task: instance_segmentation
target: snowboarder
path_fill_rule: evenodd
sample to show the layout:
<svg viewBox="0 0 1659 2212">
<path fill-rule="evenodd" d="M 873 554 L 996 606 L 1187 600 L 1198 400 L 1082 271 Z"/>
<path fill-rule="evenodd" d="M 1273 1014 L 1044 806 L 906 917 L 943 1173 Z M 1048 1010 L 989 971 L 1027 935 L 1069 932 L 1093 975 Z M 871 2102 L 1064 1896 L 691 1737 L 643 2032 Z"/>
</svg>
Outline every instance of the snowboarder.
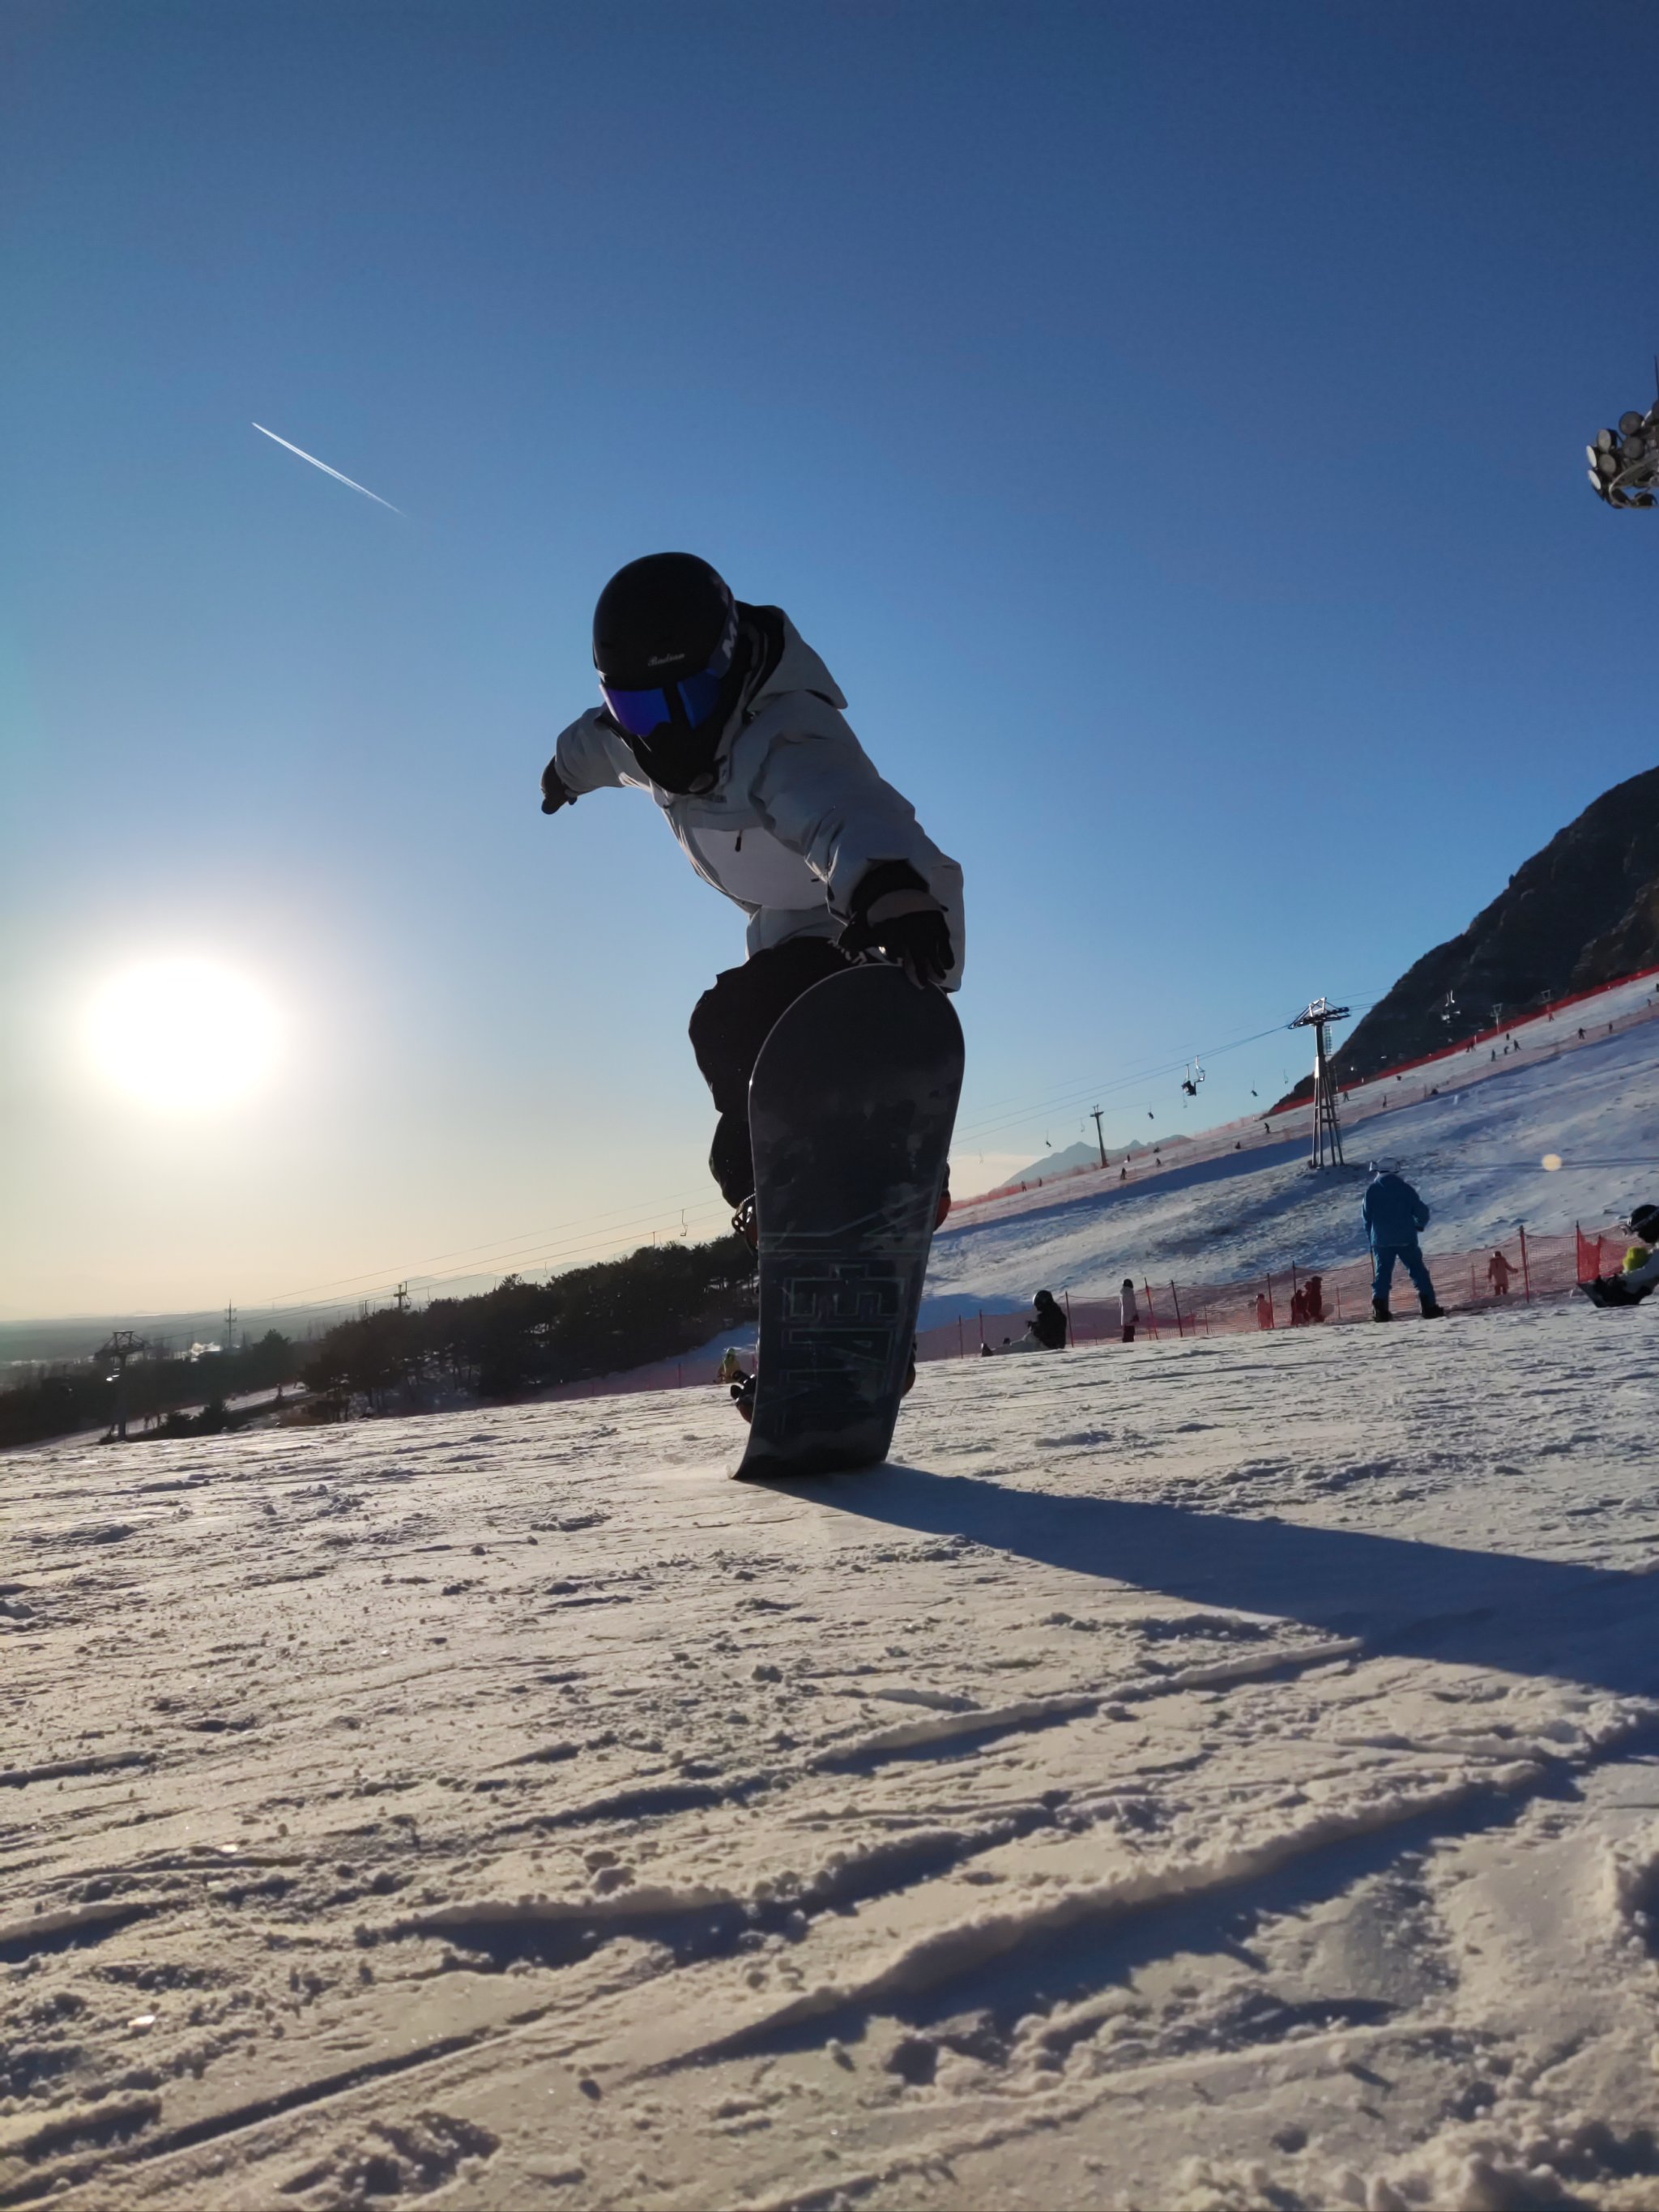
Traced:
<svg viewBox="0 0 1659 2212">
<path fill-rule="evenodd" d="M 1418 1238 L 1431 1217 L 1430 1209 L 1413 1188 L 1395 1172 L 1374 1161 L 1361 1209 L 1373 1257 L 1372 1319 L 1379 1322 L 1392 1319 L 1389 1301 L 1395 1261 L 1401 1261 L 1417 1290 L 1424 1318 L 1441 1317 L 1444 1310 L 1437 1303 Z"/>
<path fill-rule="evenodd" d="M 1322 1291 L 1322 1275 L 1312 1275 L 1304 1287 L 1305 1310 L 1307 1322 L 1310 1324 L 1322 1324 L 1326 1318 Z"/>
<path fill-rule="evenodd" d="M 1258 1330 L 1272 1330 L 1275 1326 L 1273 1305 L 1269 1294 L 1265 1291 L 1255 1294 L 1255 1313 Z"/>
<path fill-rule="evenodd" d="M 998 1354 L 1021 1353 L 1065 1349 L 1067 1341 L 1068 1326 L 1066 1315 L 1049 1291 L 1045 1289 L 1036 1293 L 1032 1315 L 1024 1335 L 1018 1340 L 1004 1339 L 1002 1345 L 995 1349 Z M 981 1352 L 990 1352 L 994 1348 L 982 1345 Z"/>
<path fill-rule="evenodd" d="M 659 553 L 629 562 L 605 586 L 594 613 L 593 657 L 604 702 L 565 728 L 542 779 L 543 811 L 550 814 L 601 787 L 640 787 L 661 808 L 696 871 L 749 915 L 746 963 L 721 973 L 691 1014 L 690 1042 L 719 1115 L 709 1165 L 740 1229 L 754 1241 L 748 1083 L 763 1042 L 785 1009 L 813 985 L 877 950 L 920 986 L 957 989 L 965 949 L 961 869 L 923 834 L 910 805 L 879 776 L 841 713 L 847 702 L 825 666 L 779 608 L 739 602 L 712 566 L 690 553 Z"/>
<path fill-rule="evenodd" d="M 1048 1290 L 1041 1290 L 1035 1295 L 1033 1313 L 1028 1329 L 1045 1350 L 1066 1349 L 1068 1335 L 1068 1325 L 1066 1314 Z"/>
<path fill-rule="evenodd" d="M 1512 1265 L 1500 1249 L 1494 1249 L 1488 1263 L 1486 1273 L 1493 1295 L 1500 1298 L 1508 1297 L 1510 1279 L 1514 1270 Z"/>
<path fill-rule="evenodd" d="M 1581 1285 L 1586 1296 L 1597 1306 L 1632 1305 L 1645 1298 L 1659 1281 L 1659 1251 L 1651 1248 L 1659 1243 L 1659 1206 L 1646 1204 L 1633 1210 L 1625 1225 L 1649 1249 L 1647 1257 L 1632 1267 L 1627 1252 L 1625 1266 L 1618 1274 L 1594 1279 Z"/>
<path fill-rule="evenodd" d="M 1132 1345 L 1135 1340 L 1138 1321 L 1138 1303 L 1133 1279 L 1125 1278 L 1122 1282 L 1120 1296 L 1120 1315 L 1121 1342 Z"/>
</svg>

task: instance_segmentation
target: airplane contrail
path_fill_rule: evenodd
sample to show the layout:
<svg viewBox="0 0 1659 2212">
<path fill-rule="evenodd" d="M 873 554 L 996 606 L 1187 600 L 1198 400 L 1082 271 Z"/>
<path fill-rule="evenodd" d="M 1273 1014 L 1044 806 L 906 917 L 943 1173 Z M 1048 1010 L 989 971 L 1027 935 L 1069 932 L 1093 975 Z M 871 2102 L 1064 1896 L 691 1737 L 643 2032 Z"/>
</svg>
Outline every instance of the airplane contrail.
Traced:
<svg viewBox="0 0 1659 2212">
<path fill-rule="evenodd" d="M 360 492 L 394 513 L 401 514 L 402 511 L 354 480 L 255 422 L 252 426 L 272 441 L 337 480 Z"/>
</svg>

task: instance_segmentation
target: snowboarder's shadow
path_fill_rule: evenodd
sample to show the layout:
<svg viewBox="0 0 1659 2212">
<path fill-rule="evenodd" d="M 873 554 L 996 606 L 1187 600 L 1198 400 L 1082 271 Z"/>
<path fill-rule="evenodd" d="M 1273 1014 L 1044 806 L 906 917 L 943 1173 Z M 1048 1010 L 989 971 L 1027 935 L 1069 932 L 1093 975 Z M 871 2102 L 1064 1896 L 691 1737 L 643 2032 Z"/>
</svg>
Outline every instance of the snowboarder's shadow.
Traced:
<svg viewBox="0 0 1659 2212">
<path fill-rule="evenodd" d="M 992 1480 L 941 1475 L 893 1462 L 868 1475 L 823 1486 L 823 1504 L 870 1521 L 931 1535 L 957 1535 L 1024 1559 L 1200 1604 L 1296 1620 L 1337 1635 L 1361 1637 L 1368 1649 L 1568 1680 L 1626 1694 L 1659 1695 L 1659 1577 L 1256 1517 L 1235 1517 L 1170 1506 L 1017 1489 Z"/>
</svg>

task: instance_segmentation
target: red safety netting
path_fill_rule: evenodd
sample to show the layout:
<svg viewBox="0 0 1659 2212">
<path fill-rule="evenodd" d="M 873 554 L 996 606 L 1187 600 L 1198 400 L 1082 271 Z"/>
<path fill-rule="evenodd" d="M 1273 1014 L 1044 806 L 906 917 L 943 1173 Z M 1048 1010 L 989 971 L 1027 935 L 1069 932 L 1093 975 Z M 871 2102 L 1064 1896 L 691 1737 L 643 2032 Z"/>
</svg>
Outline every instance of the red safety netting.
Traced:
<svg viewBox="0 0 1659 2212">
<path fill-rule="evenodd" d="M 1137 1284 L 1138 1337 L 1152 1340 L 1370 1320 L 1372 1267 L 1368 1258 L 1318 1272 L 1294 1266 L 1242 1281 L 1210 1285 L 1143 1279 Z M 1438 1303 L 1449 1310 L 1467 1310 L 1567 1294 L 1579 1283 L 1619 1269 L 1630 1241 L 1628 1234 L 1612 1225 L 1595 1231 L 1533 1235 L 1522 1229 L 1505 1240 L 1458 1252 L 1425 1254 Z M 917 1356 L 928 1360 L 980 1355 L 981 1344 L 995 1352 L 1023 1337 L 1024 1316 L 983 1312 L 963 1316 L 921 1333 Z M 1073 1345 L 1121 1340 L 1119 1299 L 1065 1296 Z M 1413 1314 L 1418 1303 L 1408 1278 L 1396 1267 L 1392 1296 L 1393 1311 Z"/>
</svg>

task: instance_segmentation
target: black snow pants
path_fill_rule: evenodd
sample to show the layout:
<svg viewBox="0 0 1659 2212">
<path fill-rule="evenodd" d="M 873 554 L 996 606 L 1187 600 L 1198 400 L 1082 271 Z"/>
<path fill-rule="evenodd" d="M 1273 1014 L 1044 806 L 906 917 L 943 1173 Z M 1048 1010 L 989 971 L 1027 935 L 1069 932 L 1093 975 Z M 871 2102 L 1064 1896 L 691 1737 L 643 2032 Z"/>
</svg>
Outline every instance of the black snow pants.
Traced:
<svg viewBox="0 0 1659 2212">
<path fill-rule="evenodd" d="M 748 1083 L 767 1035 L 788 1006 L 814 985 L 852 963 L 850 957 L 829 939 L 803 936 L 758 952 L 739 967 L 721 972 L 693 1010 L 688 1030 L 700 1070 L 709 1086 L 719 1118 L 709 1158 L 710 1170 L 728 1203 L 737 1208 L 754 1190 L 755 1178 L 748 1119 Z"/>
</svg>

